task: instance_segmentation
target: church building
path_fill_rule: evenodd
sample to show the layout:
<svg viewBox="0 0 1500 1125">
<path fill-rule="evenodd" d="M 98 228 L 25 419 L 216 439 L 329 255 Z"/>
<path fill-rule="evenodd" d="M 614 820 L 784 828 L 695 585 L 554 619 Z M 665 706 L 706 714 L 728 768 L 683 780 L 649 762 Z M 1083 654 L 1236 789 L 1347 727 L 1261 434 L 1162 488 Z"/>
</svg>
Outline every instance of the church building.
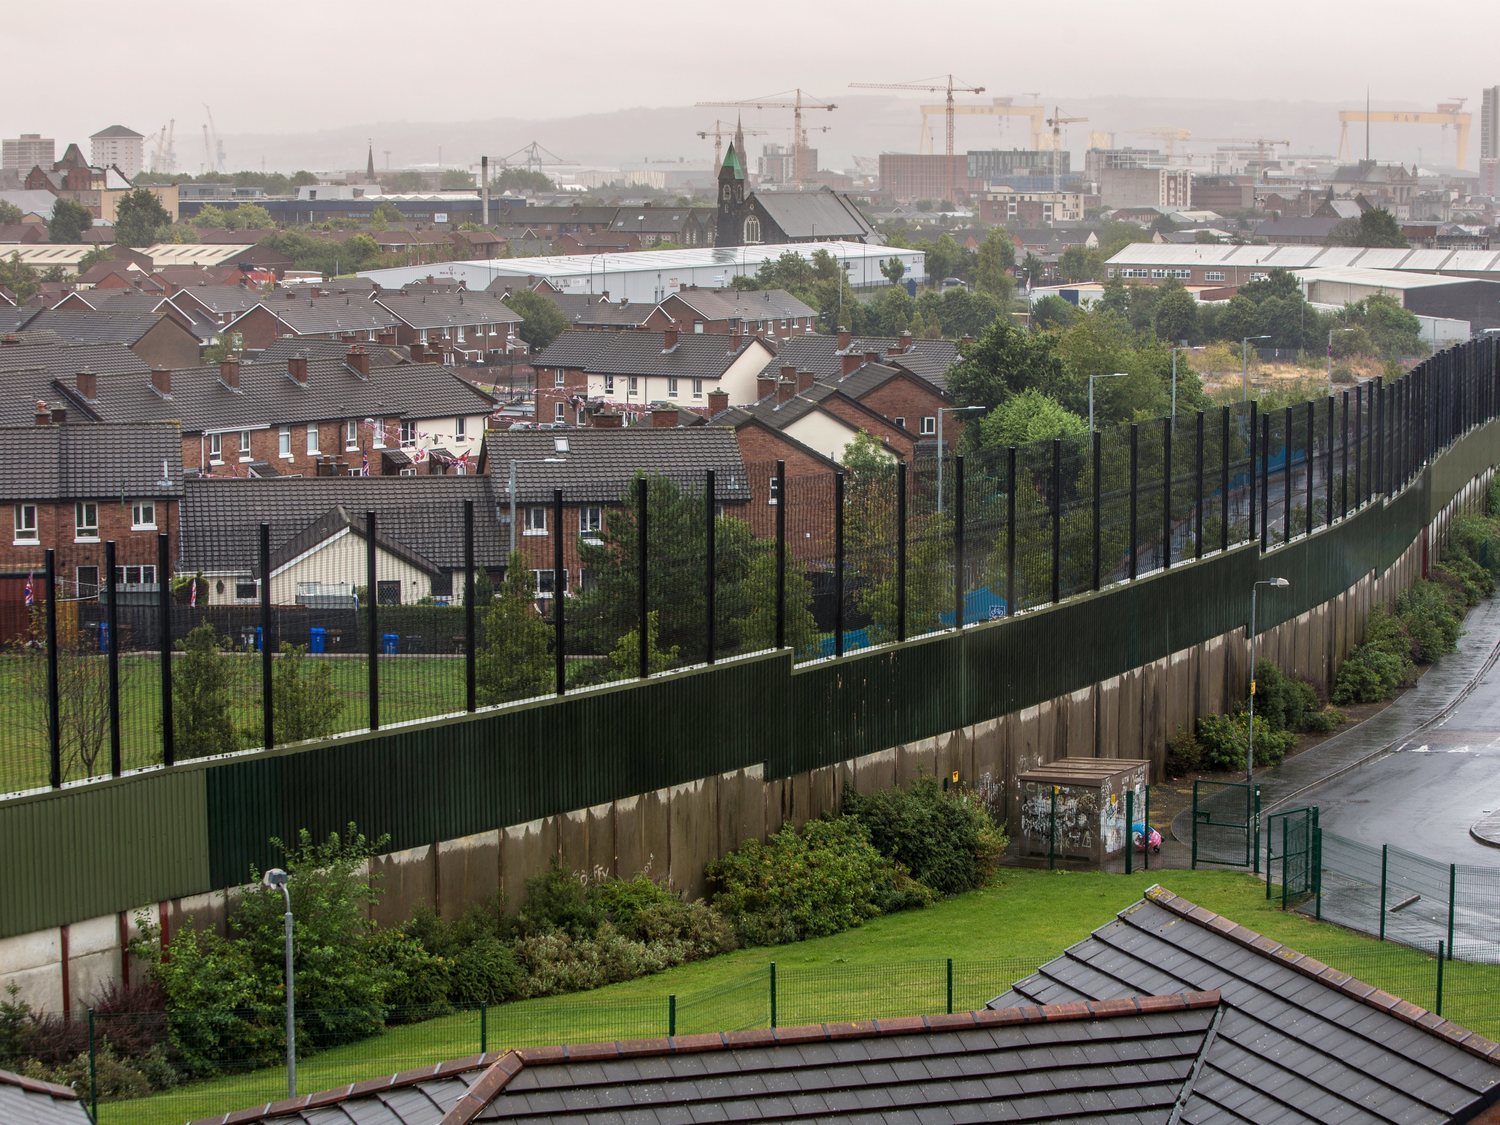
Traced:
<svg viewBox="0 0 1500 1125">
<path fill-rule="evenodd" d="M 717 247 L 765 244 L 840 241 L 868 243 L 877 241 L 875 229 L 846 194 L 826 188 L 810 191 L 749 192 L 743 133 L 738 130 L 724 157 L 718 176 Z"/>
</svg>

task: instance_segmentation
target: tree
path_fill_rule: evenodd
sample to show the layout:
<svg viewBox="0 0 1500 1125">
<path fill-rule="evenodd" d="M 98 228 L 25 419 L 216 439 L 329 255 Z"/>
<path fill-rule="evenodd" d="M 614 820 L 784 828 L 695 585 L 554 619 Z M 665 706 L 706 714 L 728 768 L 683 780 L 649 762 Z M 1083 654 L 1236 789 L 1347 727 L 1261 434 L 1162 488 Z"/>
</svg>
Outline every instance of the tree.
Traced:
<svg viewBox="0 0 1500 1125">
<path fill-rule="evenodd" d="M 227 229 L 230 225 L 229 213 L 215 204 L 204 204 L 192 219 L 192 225 L 201 229 Z"/>
<path fill-rule="evenodd" d="M 439 190 L 446 191 L 458 191 L 476 188 L 476 177 L 470 172 L 460 169 L 444 169 L 439 178 Z"/>
<path fill-rule="evenodd" d="M 880 265 L 881 272 L 892 285 L 898 285 L 906 271 L 905 263 L 898 257 L 894 256 Z"/>
<path fill-rule="evenodd" d="M 608 655 L 613 680 L 636 678 L 640 673 L 640 637 L 638 628 L 632 628 L 623 635 Z M 647 675 L 653 675 L 670 669 L 678 662 L 679 650 L 675 645 L 665 649 L 658 645 L 659 627 L 659 612 L 650 610 L 647 615 L 646 660 Z"/>
<path fill-rule="evenodd" d="M 82 274 L 100 262 L 112 259 L 111 248 L 101 245 L 86 252 L 75 267 L 78 273 Z"/>
<path fill-rule="evenodd" d="M 19 254 L 13 251 L 8 258 L 0 259 L 0 285 L 8 289 L 23 301 L 33 295 L 39 290 L 42 280 L 40 275 L 34 268 L 20 260 Z"/>
<path fill-rule="evenodd" d="M 1010 272 L 1015 264 L 1015 245 L 1009 233 L 1001 226 L 991 230 L 979 247 L 974 274 L 975 287 L 982 292 L 988 293 L 1005 302 L 1009 302 L 1014 290 L 1014 282 Z"/>
<path fill-rule="evenodd" d="M 391 202 L 383 200 L 376 203 L 371 212 L 370 219 L 372 224 L 383 224 L 398 223 L 403 221 L 403 217 L 399 209 Z"/>
<path fill-rule="evenodd" d="M 1105 257 L 1099 250 L 1089 248 L 1081 243 L 1065 247 L 1059 259 L 1057 271 L 1061 280 L 1068 282 L 1077 282 L 1094 280 L 1101 274 Z"/>
<path fill-rule="evenodd" d="M 948 387 L 959 405 L 977 405 L 992 409 L 1027 387 L 1047 388 L 1061 378 L 1062 368 L 1049 337 L 1025 332 L 1007 320 L 996 320 L 971 345 L 964 349 L 960 360 L 947 374 Z"/>
<path fill-rule="evenodd" d="M 7 225 L 17 224 L 23 221 L 23 213 L 20 208 L 8 201 L 0 200 L 0 224 Z"/>
<path fill-rule="evenodd" d="M 491 180 L 491 190 L 500 193 L 530 193 L 554 191 L 555 183 L 548 177 L 542 173 L 519 167 L 507 167 Z"/>
<path fill-rule="evenodd" d="M 189 632 L 178 647 L 184 656 L 174 662 L 172 684 L 175 751 L 179 759 L 199 758 L 241 749 L 241 742 L 233 720 L 235 687 L 231 657 L 220 651 L 219 635 L 210 621 L 205 620 Z"/>
<path fill-rule="evenodd" d="M 1396 248 L 1407 248 L 1409 244 L 1394 216 L 1387 210 L 1380 208 L 1372 208 L 1363 212 L 1358 219 L 1346 219 L 1335 225 L 1327 238 L 1328 245 L 1341 246 Z"/>
<path fill-rule="evenodd" d="M 1075 322 L 1082 314 L 1076 305 L 1056 295 L 1048 295 L 1033 304 L 1031 308 L 1031 323 L 1037 329 L 1060 328 Z"/>
<path fill-rule="evenodd" d="M 518 551 L 510 555 L 500 595 L 478 603 L 482 608 L 476 657 L 476 686 L 479 703 L 493 705 L 545 694 L 554 684 L 548 625 L 536 610 L 534 577 L 523 555 Z"/>
<path fill-rule="evenodd" d="M 910 637 L 934 631 L 942 625 L 942 614 L 951 612 L 953 605 L 953 575 L 949 552 L 953 541 L 952 524 L 945 515 L 933 515 L 912 521 L 908 531 L 906 590 L 906 635 Z M 871 617 L 872 638 L 878 643 L 893 640 L 899 635 L 899 577 L 893 565 L 881 579 L 857 594 L 858 606 Z"/>
<path fill-rule="evenodd" d="M 1024 279 L 1028 288 L 1040 284 L 1044 277 L 1045 269 L 1044 262 L 1034 253 L 1029 250 L 1019 265 L 1018 273 L 1020 277 Z"/>
<path fill-rule="evenodd" d="M 48 225 L 49 237 L 52 242 L 74 244 L 81 242 L 83 233 L 93 226 L 93 215 L 87 208 L 71 199 L 58 199 L 54 206 L 53 214 Z"/>
<path fill-rule="evenodd" d="M 160 233 L 171 225 L 172 218 L 155 194 L 142 187 L 125 193 L 117 204 L 115 224 L 117 241 L 131 247 L 144 247 L 159 241 Z"/>
<path fill-rule="evenodd" d="M 569 320 L 556 303 L 539 293 L 525 288 L 512 292 L 507 302 L 512 310 L 522 317 L 523 321 L 517 329 L 519 336 L 534 352 L 542 350 L 570 326 Z"/>
<path fill-rule="evenodd" d="M 956 338 L 966 335 L 977 337 L 994 321 L 1006 315 L 1006 304 L 993 293 L 958 287 L 942 290 L 926 290 L 918 300 L 917 307 L 926 323 L 939 325 L 942 336 Z"/>
<path fill-rule="evenodd" d="M 336 730 L 345 702 L 333 683 L 332 667 L 328 662 L 308 660 L 308 647 L 282 643 L 278 657 L 273 664 L 272 692 L 274 715 L 274 733 L 278 742 L 283 743 L 328 736 Z"/>
<path fill-rule="evenodd" d="M 228 225 L 233 230 L 256 230 L 269 228 L 274 225 L 273 217 L 265 207 L 254 203 L 241 203 L 227 213 Z"/>
<path fill-rule="evenodd" d="M 290 177 L 288 182 L 290 187 L 314 186 L 319 183 L 318 177 L 312 172 L 305 170 L 299 170 Z"/>
<path fill-rule="evenodd" d="M 869 301 L 856 304 L 852 309 L 851 326 L 857 334 L 895 337 L 911 329 L 918 304 L 908 293 L 904 287 L 892 286 L 880 289 Z"/>
<path fill-rule="evenodd" d="M 962 268 L 963 250 L 949 233 L 944 233 L 934 242 L 925 247 L 925 260 L 929 284 L 939 283 L 947 277 L 962 277 Z"/>
<path fill-rule="evenodd" d="M 1159 288 L 1152 317 L 1154 331 L 1157 338 L 1175 342 L 1192 338 L 1195 326 L 1197 303 L 1180 282 L 1174 279 L 1169 281 Z"/>
<path fill-rule="evenodd" d="M 984 446 L 995 448 L 1027 445 L 1035 442 L 1075 436 L 1087 432 L 1086 419 L 1067 410 L 1056 401 L 1037 388 L 1028 388 L 1015 395 L 986 415 L 980 424 L 980 440 Z"/>
<path fill-rule="evenodd" d="M 1346 307 L 1343 316 L 1344 323 L 1358 331 L 1334 334 L 1335 346 L 1364 334 L 1372 354 L 1383 360 L 1425 355 L 1429 348 L 1422 338 L 1421 323 L 1417 316 L 1405 309 L 1395 297 L 1383 293 L 1374 295 Z"/>
</svg>

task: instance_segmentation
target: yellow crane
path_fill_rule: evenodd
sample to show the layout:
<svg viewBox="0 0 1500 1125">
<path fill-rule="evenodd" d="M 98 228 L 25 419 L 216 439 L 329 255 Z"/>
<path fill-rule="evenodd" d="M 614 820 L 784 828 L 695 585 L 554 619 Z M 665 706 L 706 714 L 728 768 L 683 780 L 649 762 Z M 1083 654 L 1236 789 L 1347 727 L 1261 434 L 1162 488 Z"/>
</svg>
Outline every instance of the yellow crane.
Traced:
<svg viewBox="0 0 1500 1125">
<path fill-rule="evenodd" d="M 1341 110 L 1338 115 L 1341 128 L 1338 155 L 1340 162 L 1348 159 L 1348 128 L 1351 123 L 1389 123 L 1451 127 L 1455 130 L 1456 148 L 1456 165 L 1460 170 L 1467 167 L 1469 134 L 1472 126 L 1472 113 L 1460 111 L 1465 99 L 1459 98 L 1438 105 L 1436 111 L 1401 111 Z"/>
<path fill-rule="evenodd" d="M 714 159 L 714 169 L 716 173 L 721 161 L 722 141 L 725 137 L 734 137 L 735 129 L 730 123 L 716 120 L 712 130 L 698 131 L 696 135 L 702 140 L 713 136 L 715 146 Z M 745 135 L 765 135 L 768 130 L 756 129 L 746 129 L 740 128 L 740 132 Z M 746 154 L 740 153 L 742 162 L 747 161 Z"/>
<path fill-rule="evenodd" d="M 1047 124 L 1051 129 L 1053 153 L 1053 195 L 1060 194 L 1060 166 L 1061 128 L 1068 124 L 1088 122 L 1088 118 L 1080 116 L 1062 116 L 1059 107 L 1054 105 L 1053 116 L 1047 119 Z"/>
<path fill-rule="evenodd" d="M 694 103 L 697 107 L 714 108 L 792 109 L 794 114 L 794 173 L 797 186 L 802 187 L 806 174 L 805 155 L 808 150 L 806 131 L 803 126 L 803 110 L 831 111 L 837 108 L 835 104 L 822 102 L 805 95 L 799 87 L 789 93 L 793 93 L 792 101 L 783 99 L 786 92 L 765 98 L 736 101 L 702 101 Z"/>
<path fill-rule="evenodd" d="M 1122 130 L 1129 135 L 1148 136 L 1156 138 L 1163 142 L 1166 150 L 1166 154 L 1169 160 L 1175 159 L 1177 145 L 1190 139 L 1192 135 L 1190 130 L 1184 128 L 1166 127 Z"/>
<path fill-rule="evenodd" d="M 1007 117 L 1023 117 L 1029 119 L 1032 150 L 1039 150 L 1044 147 L 1046 135 L 1044 125 L 1046 113 L 1044 106 L 1037 104 L 1015 104 L 1011 97 L 995 98 L 988 104 L 965 104 L 952 106 L 952 113 L 956 115 L 977 115 Z M 930 133 L 927 123 L 931 117 L 940 115 L 947 116 L 950 107 L 942 104 L 925 104 L 919 107 L 923 118 L 922 131 L 922 151 L 930 153 Z"/>
<path fill-rule="evenodd" d="M 897 90 L 907 90 L 945 93 L 946 140 L 945 151 L 947 159 L 946 169 L 949 201 L 957 201 L 956 176 L 953 163 L 955 132 L 955 92 L 978 94 L 984 92 L 985 87 L 956 85 L 953 74 L 947 74 L 945 85 L 933 85 L 921 82 L 911 83 L 891 83 L 851 82 L 850 88 Z"/>
</svg>

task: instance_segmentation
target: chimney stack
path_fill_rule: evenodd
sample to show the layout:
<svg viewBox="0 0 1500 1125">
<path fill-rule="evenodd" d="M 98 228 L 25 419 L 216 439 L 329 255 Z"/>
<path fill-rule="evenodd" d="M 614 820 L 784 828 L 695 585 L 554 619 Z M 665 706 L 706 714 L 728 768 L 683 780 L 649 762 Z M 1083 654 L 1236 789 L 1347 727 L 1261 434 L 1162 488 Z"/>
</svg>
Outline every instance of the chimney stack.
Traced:
<svg viewBox="0 0 1500 1125">
<path fill-rule="evenodd" d="M 795 380 L 797 372 L 795 365 L 787 363 L 780 365 L 780 377 L 784 380 Z"/>
<path fill-rule="evenodd" d="M 716 388 L 708 392 L 707 399 L 710 416 L 716 416 L 729 408 L 729 395 L 727 391 L 721 388 Z"/>
<path fill-rule="evenodd" d="M 864 362 L 872 364 L 878 362 L 881 357 L 879 351 L 874 349 L 867 349 L 863 355 Z"/>
<path fill-rule="evenodd" d="M 228 356 L 220 363 L 220 380 L 228 387 L 235 389 L 239 388 L 240 362 L 236 356 Z"/>
<path fill-rule="evenodd" d="M 797 394 L 797 383 L 793 380 L 782 379 L 777 382 L 776 393 L 777 401 L 778 405 L 785 403 Z"/>
<path fill-rule="evenodd" d="M 837 348 L 841 351 L 848 349 L 852 341 L 852 334 L 848 328 L 840 326 L 837 330 Z"/>
<path fill-rule="evenodd" d="M 624 417 L 618 412 L 611 411 L 598 413 L 591 416 L 591 427 L 596 428 L 604 428 L 617 429 L 622 427 Z"/>
<path fill-rule="evenodd" d="M 0 345 L 8 347 L 18 346 L 21 341 L 19 336 L 15 334 L 7 334 L 0 338 Z"/>
<path fill-rule="evenodd" d="M 289 376 L 300 385 L 306 385 L 308 381 L 308 359 L 305 353 L 299 353 L 288 358 L 287 365 Z"/>
<path fill-rule="evenodd" d="M 85 400 L 94 401 L 97 397 L 97 375 L 86 367 L 76 374 L 76 384 L 78 392 Z"/>
<path fill-rule="evenodd" d="M 815 382 L 815 375 L 812 370 L 803 368 L 795 373 L 795 381 L 798 393 L 804 392 L 812 388 Z"/>
<path fill-rule="evenodd" d="M 49 408 L 46 402 L 42 400 L 37 400 L 35 406 L 35 424 L 38 426 L 45 426 L 50 424 L 51 416 Z"/>
<path fill-rule="evenodd" d="M 851 351 L 845 351 L 840 355 L 841 367 L 841 377 L 845 377 L 853 373 L 864 362 L 864 357 L 858 353 Z"/>
<path fill-rule="evenodd" d="M 777 385 L 777 376 L 762 371 L 757 377 L 757 385 L 756 392 L 758 401 L 766 398 L 774 393 Z"/>
<path fill-rule="evenodd" d="M 961 347 L 966 346 L 973 343 L 975 338 L 966 332 L 961 338 L 959 342 Z"/>
<path fill-rule="evenodd" d="M 678 412 L 676 408 L 670 407 L 653 408 L 651 412 L 651 428 L 675 428 L 678 424 Z"/>
<path fill-rule="evenodd" d="M 171 372 L 168 368 L 161 366 L 154 366 L 151 372 L 151 382 L 154 389 L 164 397 L 170 397 L 172 390 L 172 377 Z"/>
<path fill-rule="evenodd" d="M 377 342 L 384 346 L 392 346 L 396 344 L 396 332 L 394 328 L 381 329 L 377 334 Z"/>
<path fill-rule="evenodd" d="M 676 320 L 672 320 L 663 333 L 663 351 L 670 351 L 676 347 L 678 343 L 678 324 Z"/>
<path fill-rule="evenodd" d="M 898 341 L 901 351 L 901 355 L 911 351 L 913 346 L 913 335 L 909 329 L 901 333 Z"/>
<path fill-rule="evenodd" d="M 62 426 L 66 421 L 67 413 L 65 405 L 59 404 L 52 407 L 50 411 L 50 420 L 52 424 Z"/>
<path fill-rule="evenodd" d="M 346 359 L 348 366 L 354 370 L 363 377 L 367 377 L 369 373 L 369 354 L 360 344 L 354 344 L 349 349 Z"/>
</svg>

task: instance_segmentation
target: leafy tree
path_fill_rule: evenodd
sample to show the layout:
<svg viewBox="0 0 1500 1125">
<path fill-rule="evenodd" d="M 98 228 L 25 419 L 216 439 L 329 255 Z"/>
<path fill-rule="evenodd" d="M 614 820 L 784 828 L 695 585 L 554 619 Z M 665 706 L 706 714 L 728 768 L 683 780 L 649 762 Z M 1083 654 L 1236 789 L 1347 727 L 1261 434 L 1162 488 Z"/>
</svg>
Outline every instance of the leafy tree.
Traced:
<svg viewBox="0 0 1500 1125">
<path fill-rule="evenodd" d="M 948 386 L 959 405 L 976 405 L 993 408 L 1020 391 L 1030 387 L 1045 388 L 1054 384 L 1062 376 L 1062 367 L 1048 336 L 1027 333 L 1007 320 L 996 320 L 964 351 L 961 360 L 948 372 Z"/>
<path fill-rule="evenodd" d="M 93 226 L 93 217 L 88 208 L 70 199 L 58 199 L 54 206 L 53 214 L 48 224 L 49 238 L 53 243 L 62 243 L 75 244 L 81 241 L 83 233 Z"/>
<path fill-rule="evenodd" d="M 31 266 L 21 261 L 18 253 L 12 252 L 8 258 L 0 259 L 0 284 L 15 294 L 17 298 L 23 301 L 36 293 L 40 288 L 42 281 L 40 274 Z"/>
<path fill-rule="evenodd" d="M 1061 280 L 1068 282 L 1077 282 L 1094 280 L 1102 274 L 1105 257 L 1100 250 L 1090 248 L 1082 244 L 1075 244 L 1065 248 L 1059 258 L 1058 271 Z"/>
<path fill-rule="evenodd" d="M 280 654 L 273 664 L 272 696 L 274 713 L 274 732 L 278 742 L 291 742 L 328 736 L 336 730 L 345 702 L 334 686 L 332 667 L 327 661 L 308 659 L 309 646 L 280 645 Z"/>
<path fill-rule="evenodd" d="M 978 337 L 993 321 L 1006 316 L 1006 304 L 993 293 L 964 288 L 952 288 L 941 291 L 931 290 L 924 291 L 916 304 L 926 324 L 938 326 L 944 337 L 955 338 L 967 335 Z"/>
<path fill-rule="evenodd" d="M 300 170 L 292 174 L 288 181 L 289 186 L 293 188 L 305 186 L 314 186 L 319 183 L 318 177 L 312 172 L 305 170 Z"/>
<path fill-rule="evenodd" d="M 1000 448 L 1023 445 L 1081 434 L 1087 431 L 1087 421 L 1066 409 L 1039 389 L 1028 388 L 1013 396 L 985 416 L 980 424 L 981 440 L 985 446 Z"/>
<path fill-rule="evenodd" d="M 126 193 L 117 204 L 115 225 L 117 241 L 131 247 L 141 247 L 148 246 L 158 241 L 162 232 L 172 224 L 171 217 L 156 195 L 144 188 L 138 188 Z"/>
<path fill-rule="evenodd" d="M 1353 332 L 1334 334 L 1335 345 L 1363 336 L 1372 354 L 1384 360 L 1427 354 L 1428 346 L 1423 340 L 1420 320 L 1404 308 L 1396 298 L 1388 294 L 1376 294 L 1345 308 L 1344 319 Z"/>
<path fill-rule="evenodd" d="M 403 222 L 403 217 L 400 211 L 392 202 L 383 200 L 377 202 L 372 209 L 370 217 L 372 224 L 377 223 L 389 224 Z"/>
<path fill-rule="evenodd" d="M 975 286 L 979 291 L 991 294 L 1008 302 L 1014 291 L 1014 283 L 1010 271 L 1015 265 L 1015 244 L 1008 232 L 1001 226 L 991 230 L 979 247 L 974 275 Z"/>
<path fill-rule="evenodd" d="M 548 177 L 542 173 L 519 167 L 510 167 L 502 170 L 491 181 L 491 190 L 500 193 L 532 193 L 553 191 L 556 184 Z"/>
<path fill-rule="evenodd" d="M 478 699 L 484 705 L 498 704 L 545 694 L 552 686 L 553 672 L 550 651 L 550 629 L 536 610 L 534 576 L 521 552 L 515 552 L 510 556 L 500 596 L 477 602 L 483 607 L 476 653 L 476 684 Z"/>
<path fill-rule="evenodd" d="M 638 677 L 640 669 L 640 637 L 638 628 L 632 628 L 622 636 L 608 655 L 613 679 L 626 679 Z M 653 675 L 671 669 L 678 662 L 679 650 L 675 645 L 665 649 L 659 646 L 659 612 L 650 610 L 647 615 L 646 653 L 647 661 L 647 675 Z"/>
<path fill-rule="evenodd" d="M 559 335 L 569 327 L 568 318 L 554 302 L 543 295 L 527 289 L 512 292 L 507 302 L 513 311 L 524 318 L 517 330 L 520 337 L 534 352 L 544 349 Z"/>
<path fill-rule="evenodd" d="M 1188 339 L 1193 336 L 1196 322 L 1197 302 L 1175 278 L 1158 288 L 1153 315 L 1153 327 L 1158 338 L 1174 342 Z"/>
<path fill-rule="evenodd" d="M 1365 211 L 1357 218 L 1346 219 L 1335 225 L 1327 240 L 1329 245 L 1365 247 L 1406 248 L 1410 245 L 1394 216 L 1387 210 L 1380 208 L 1372 208 Z"/>
<path fill-rule="evenodd" d="M 1056 295 L 1049 295 L 1031 305 L 1031 323 L 1037 329 L 1060 328 L 1075 322 L 1082 314 L 1076 305 Z"/>
<path fill-rule="evenodd" d="M 263 206 L 253 203 L 242 203 L 227 212 L 228 226 L 235 230 L 253 230 L 264 229 L 274 226 L 274 221 L 269 211 Z"/>
<path fill-rule="evenodd" d="M 230 225 L 229 215 L 227 211 L 213 204 L 204 204 L 192 219 L 192 225 L 201 229 L 227 229 Z"/>
<path fill-rule="evenodd" d="M 1034 286 L 1040 284 L 1044 278 L 1045 270 L 1044 262 L 1034 253 L 1029 250 L 1019 265 L 1018 275 L 1025 280 L 1028 286 Z"/>
<path fill-rule="evenodd" d="M 0 200 L 0 224 L 8 225 L 21 223 L 24 216 L 20 208 L 8 201 Z"/>
<path fill-rule="evenodd" d="M 948 277 L 962 277 L 964 272 L 962 267 L 964 252 L 950 234 L 944 233 L 934 242 L 925 247 L 925 260 L 929 284 L 937 283 Z"/>
<path fill-rule="evenodd" d="M 81 274 L 100 262 L 109 260 L 112 256 L 111 250 L 108 246 L 99 245 L 88 251 L 79 261 L 76 267 L 77 271 Z"/>
<path fill-rule="evenodd" d="M 439 178 L 439 190 L 448 191 L 457 191 L 476 188 L 476 177 L 471 173 L 462 169 L 444 169 Z"/>
<path fill-rule="evenodd" d="M 918 303 L 909 295 L 904 287 L 894 285 L 880 289 L 868 302 L 860 302 L 854 308 L 851 326 L 855 332 L 864 335 L 897 336 L 906 331 L 912 330 Z"/>
<path fill-rule="evenodd" d="M 934 631 L 941 626 L 941 614 L 952 611 L 954 588 L 950 553 L 953 537 L 952 523 L 947 516 L 934 514 L 912 520 L 909 515 L 906 586 L 906 621 L 907 637 Z M 873 638 L 879 642 L 893 640 L 899 633 L 898 605 L 899 579 L 893 552 L 889 565 L 880 579 L 857 594 L 858 606 L 871 617 Z"/>
<path fill-rule="evenodd" d="M 906 267 L 903 261 L 898 257 L 893 257 L 880 265 L 881 273 L 894 285 L 899 284 L 906 271 Z"/>
<path fill-rule="evenodd" d="M 241 741 L 233 720 L 235 689 L 232 658 L 220 650 L 220 636 L 210 621 L 204 620 L 190 632 L 178 646 L 183 656 L 174 662 L 172 683 L 175 748 L 178 759 L 199 758 L 241 749 Z"/>
</svg>

